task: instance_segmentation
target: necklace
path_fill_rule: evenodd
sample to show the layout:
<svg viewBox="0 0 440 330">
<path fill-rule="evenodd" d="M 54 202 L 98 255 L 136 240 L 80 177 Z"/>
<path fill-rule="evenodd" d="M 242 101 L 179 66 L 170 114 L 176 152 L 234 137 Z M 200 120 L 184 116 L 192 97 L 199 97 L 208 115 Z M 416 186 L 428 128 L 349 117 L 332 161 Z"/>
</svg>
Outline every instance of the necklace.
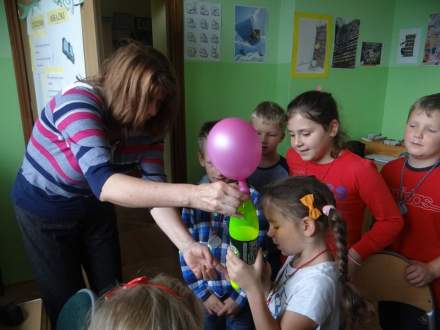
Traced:
<svg viewBox="0 0 440 330">
<path fill-rule="evenodd" d="M 296 267 L 292 273 L 287 276 L 285 280 L 281 282 L 281 278 L 282 276 L 276 280 L 273 286 L 267 299 L 267 303 L 269 304 L 274 295 L 281 287 L 285 285 L 287 281 L 291 279 L 299 270 L 309 265 L 319 257 L 328 251 L 328 248 L 325 248 L 325 249 L 321 251 L 310 259 Z"/>
<path fill-rule="evenodd" d="M 405 169 L 408 165 L 408 159 L 405 159 L 402 166 L 400 179 L 399 196 L 399 203 L 398 201 L 400 211 L 402 215 L 405 215 L 408 211 L 406 204 L 409 201 L 416 191 L 423 183 L 433 171 L 440 163 L 440 160 L 434 163 L 427 173 L 420 179 L 416 182 L 415 186 L 405 194 L 404 191 L 404 185 L 403 187 L 404 181 L 404 171 Z"/>
<path fill-rule="evenodd" d="M 211 251 L 213 254 L 214 249 L 219 248 L 222 244 L 223 242 L 221 237 L 219 237 L 223 234 L 219 232 L 223 228 L 224 224 L 223 223 L 224 217 L 222 214 L 216 213 L 211 213 L 210 216 L 210 223 L 211 227 L 209 236 L 207 244 L 208 244 L 208 247 Z"/>
</svg>

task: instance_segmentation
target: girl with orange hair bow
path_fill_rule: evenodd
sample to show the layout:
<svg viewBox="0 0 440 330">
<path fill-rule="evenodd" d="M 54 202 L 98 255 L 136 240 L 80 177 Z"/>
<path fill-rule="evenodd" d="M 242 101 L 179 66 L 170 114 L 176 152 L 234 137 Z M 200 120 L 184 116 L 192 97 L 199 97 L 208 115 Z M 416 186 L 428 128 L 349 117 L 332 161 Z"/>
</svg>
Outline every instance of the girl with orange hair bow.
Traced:
<svg viewBox="0 0 440 330">
<path fill-rule="evenodd" d="M 329 188 L 314 177 L 289 177 L 271 186 L 267 187 L 262 197 L 263 212 L 270 225 L 268 233 L 281 252 L 288 257 L 273 283 L 270 282 L 270 266 L 264 262 L 260 251 L 254 265 L 248 265 L 243 262 L 229 250 L 227 257 L 227 268 L 229 276 L 246 292 L 256 328 L 261 329 L 340 329 L 341 315 L 346 318 L 342 320 L 348 328 L 356 329 L 368 306 L 359 296 L 348 280 L 346 225 L 334 206 L 335 200 Z M 328 228 L 333 234 L 337 249 L 335 261 L 327 246 L 326 239 Z M 339 310 L 342 305 L 344 310 Z"/>
</svg>

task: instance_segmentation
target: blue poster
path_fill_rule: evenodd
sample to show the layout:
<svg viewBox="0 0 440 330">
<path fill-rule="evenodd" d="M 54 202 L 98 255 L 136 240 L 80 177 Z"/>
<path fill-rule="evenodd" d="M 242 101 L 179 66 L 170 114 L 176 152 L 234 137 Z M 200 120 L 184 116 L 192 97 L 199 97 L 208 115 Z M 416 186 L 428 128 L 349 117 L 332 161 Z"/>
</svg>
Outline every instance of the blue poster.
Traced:
<svg viewBox="0 0 440 330">
<path fill-rule="evenodd" d="M 266 53 L 266 33 L 268 16 L 266 8 L 261 8 L 242 6 L 237 5 L 235 8 L 235 48 L 234 53 L 235 61 L 242 62 L 264 62 Z"/>
</svg>

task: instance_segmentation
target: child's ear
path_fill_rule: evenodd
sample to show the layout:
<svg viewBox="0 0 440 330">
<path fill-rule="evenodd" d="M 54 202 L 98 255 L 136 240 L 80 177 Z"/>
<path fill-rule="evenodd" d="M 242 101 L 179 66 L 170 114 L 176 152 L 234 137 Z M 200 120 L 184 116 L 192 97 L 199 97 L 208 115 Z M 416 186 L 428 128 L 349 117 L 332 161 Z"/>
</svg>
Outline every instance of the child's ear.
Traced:
<svg viewBox="0 0 440 330">
<path fill-rule="evenodd" d="M 198 155 L 199 164 L 204 168 L 205 166 L 205 159 L 203 153 L 202 154 L 199 150 Z"/>
<path fill-rule="evenodd" d="M 305 236 L 310 237 L 314 235 L 316 233 L 317 229 L 317 225 L 316 221 L 307 216 L 302 219 L 303 229 L 303 231 Z"/>
<path fill-rule="evenodd" d="M 331 137 L 335 137 L 338 134 L 339 130 L 339 122 L 335 119 L 334 119 L 330 122 L 329 129 L 329 133 Z"/>
</svg>

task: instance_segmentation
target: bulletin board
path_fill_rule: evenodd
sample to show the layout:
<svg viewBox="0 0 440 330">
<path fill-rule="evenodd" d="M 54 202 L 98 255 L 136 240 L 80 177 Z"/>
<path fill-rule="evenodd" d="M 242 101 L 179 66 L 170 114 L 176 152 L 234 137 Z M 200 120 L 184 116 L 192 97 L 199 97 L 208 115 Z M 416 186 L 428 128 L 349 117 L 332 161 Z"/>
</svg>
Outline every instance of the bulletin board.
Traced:
<svg viewBox="0 0 440 330">
<path fill-rule="evenodd" d="M 41 87 L 45 85 L 49 87 L 47 80 L 35 79 L 34 72 L 46 74 L 52 74 L 56 78 L 68 71 L 55 61 L 48 60 L 44 53 L 44 42 L 40 59 L 36 59 L 36 40 L 29 39 L 28 30 L 34 37 L 48 35 L 49 26 L 58 26 L 65 23 L 67 15 L 71 15 L 71 6 L 63 7 L 63 3 L 74 4 L 81 0 L 64 1 L 44 0 L 38 1 L 24 0 L 5 1 L 5 8 L 11 42 L 20 108 L 24 136 L 25 142 L 29 139 L 33 125 L 37 117 L 44 97 L 48 97 L 50 93 L 43 94 Z M 102 42 L 99 37 L 97 20 L 99 13 L 98 0 L 84 0 L 83 4 L 76 6 L 79 10 L 74 10 L 74 15 L 81 18 L 77 26 L 76 36 L 78 40 L 82 40 L 81 68 L 79 73 L 86 73 L 82 76 L 91 76 L 97 74 L 100 66 L 101 58 Z M 69 51 L 69 39 L 65 37 L 64 50 L 63 54 L 63 36 L 58 43 L 54 40 L 53 47 L 60 50 L 61 61 L 71 62 L 67 55 Z M 44 2 L 51 2 L 54 7 L 47 8 L 47 12 L 42 11 Z M 70 43 L 73 49 L 76 63 L 80 60 L 71 41 Z M 27 30 L 30 23 L 31 29 Z M 27 16 L 32 17 L 28 21 Z M 45 28 L 42 28 L 43 23 Z"/>
<path fill-rule="evenodd" d="M 36 5 L 31 8 L 26 18 L 26 32 L 29 46 L 31 61 L 31 67 L 37 107 L 37 111 L 40 112 L 48 101 L 55 95 L 65 87 L 77 80 L 77 77 L 86 78 L 82 32 L 80 3 L 76 4 L 70 0 L 69 5 L 62 3 L 58 4 L 52 0 L 40 0 Z"/>
</svg>

